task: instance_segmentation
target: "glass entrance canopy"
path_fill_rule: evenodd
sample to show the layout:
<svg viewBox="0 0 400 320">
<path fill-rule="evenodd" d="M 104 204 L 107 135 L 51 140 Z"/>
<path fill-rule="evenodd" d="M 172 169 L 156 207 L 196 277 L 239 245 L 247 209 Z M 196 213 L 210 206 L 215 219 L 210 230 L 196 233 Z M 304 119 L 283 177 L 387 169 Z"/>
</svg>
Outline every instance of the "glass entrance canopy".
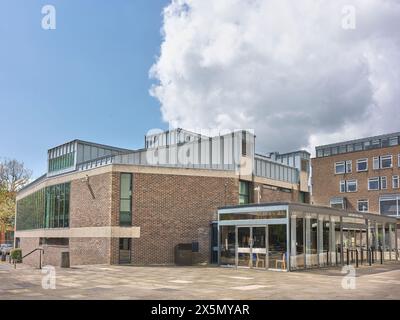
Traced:
<svg viewBox="0 0 400 320">
<path fill-rule="evenodd" d="M 226 266 L 290 271 L 309 268 L 349 265 L 369 265 L 391 261 L 398 261 L 398 238 L 395 218 L 368 213 L 352 212 L 332 208 L 296 203 L 270 203 L 266 204 L 244 205 L 218 208 L 218 263 L 222 266 Z"/>
</svg>

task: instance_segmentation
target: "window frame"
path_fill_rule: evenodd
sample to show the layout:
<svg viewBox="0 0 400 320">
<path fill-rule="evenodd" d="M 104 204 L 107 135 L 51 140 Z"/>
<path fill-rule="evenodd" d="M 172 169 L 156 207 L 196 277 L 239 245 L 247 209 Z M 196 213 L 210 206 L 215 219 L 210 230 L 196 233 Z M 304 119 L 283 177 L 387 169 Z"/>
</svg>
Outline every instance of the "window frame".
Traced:
<svg viewBox="0 0 400 320">
<path fill-rule="evenodd" d="M 380 168 L 380 157 L 378 156 L 374 157 L 373 158 L 373 170 L 379 170 Z"/>
<path fill-rule="evenodd" d="M 336 175 L 341 174 L 345 174 L 346 172 L 346 162 L 344 161 L 337 161 L 339 162 L 335 162 L 334 167 L 334 171 Z M 343 166 L 343 172 L 338 172 L 337 170 L 338 166 Z"/>
<path fill-rule="evenodd" d="M 373 178 L 368 178 L 368 191 L 376 191 L 380 190 L 380 177 L 371 177 Z M 376 188 L 378 189 L 371 189 L 370 186 L 370 182 L 373 180 L 377 180 L 378 187 Z"/>
<path fill-rule="evenodd" d="M 346 173 L 352 173 L 352 160 L 346 160 L 345 163 L 345 169 Z M 348 166 L 349 164 L 349 168 Z"/>
<path fill-rule="evenodd" d="M 342 193 L 346 193 L 346 181 L 344 180 L 340 180 L 339 187 L 339 192 Z M 342 192 L 342 186 L 344 187 Z"/>
<path fill-rule="evenodd" d="M 239 183 L 239 204 L 241 205 L 250 204 L 250 189 L 251 187 L 249 181 L 240 180 Z M 241 193 L 241 185 L 243 184 L 247 185 L 247 194 L 245 193 Z M 247 202 L 241 203 L 241 201 L 242 197 L 243 197 L 247 198 Z"/>
<path fill-rule="evenodd" d="M 132 224 L 132 203 L 133 183 L 133 174 L 128 172 L 120 172 L 120 181 L 119 186 L 120 184 L 119 197 L 119 226 L 131 226 Z M 130 176 L 129 194 L 129 198 L 123 198 L 122 195 L 122 175 L 126 175 Z M 121 205 L 122 201 L 126 201 L 128 200 L 129 202 L 129 207 L 130 211 L 122 211 L 121 209 Z M 126 222 L 122 222 L 121 215 L 126 214 L 128 213 L 130 217 L 130 221 Z"/>
<path fill-rule="evenodd" d="M 346 209 L 345 199 L 344 198 L 340 198 L 340 200 L 337 198 L 331 198 L 329 203 L 331 208 L 337 208 L 332 206 L 332 205 L 339 204 L 341 204 L 341 209 L 344 210 Z"/>
<path fill-rule="evenodd" d="M 392 177 L 392 189 L 399 189 L 400 187 L 400 179 L 399 175 L 395 175 L 393 176 Z M 395 187 L 395 183 L 394 185 L 395 180 L 397 180 L 397 187 Z"/>
<path fill-rule="evenodd" d="M 393 217 L 399 217 L 400 215 L 400 196 L 398 195 L 394 195 L 392 196 L 384 196 L 379 198 L 379 213 L 380 215 L 389 216 L 394 216 L 392 215 L 388 215 L 382 214 L 382 207 L 381 202 L 388 201 L 395 201 L 396 203 L 396 212 L 398 214 Z"/>
<path fill-rule="evenodd" d="M 360 212 L 368 212 L 369 210 L 369 199 L 360 199 L 358 200 L 357 201 L 357 211 Z M 363 202 L 365 203 L 366 201 L 367 205 L 367 209 L 365 210 L 360 210 L 360 203 L 364 203 Z"/>
<path fill-rule="evenodd" d="M 385 176 L 381 176 L 380 179 L 380 190 L 387 190 L 388 185 L 387 184 L 387 177 Z M 385 187 L 383 187 L 383 181 L 385 181 Z"/>
<path fill-rule="evenodd" d="M 357 159 L 356 164 L 356 168 L 357 172 L 367 172 L 368 170 L 368 158 L 364 158 L 360 159 Z M 359 170 L 359 166 L 357 166 L 361 163 L 365 163 L 364 162 L 366 163 L 366 169 L 362 170 Z"/>
<path fill-rule="evenodd" d="M 379 161 L 380 169 L 388 169 L 393 168 L 393 155 L 384 155 L 386 156 L 381 156 L 379 157 Z M 382 162 L 382 161 L 388 159 L 386 158 L 390 158 L 391 165 L 389 166 L 391 167 L 383 167 Z"/>
<path fill-rule="evenodd" d="M 358 183 L 357 179 L 350 179 L 352 180 L 347 180 L 346 183 L 346 192 L 349 193 L 353 193 L 358 192 Z M 349 191 L 349 186 L 351 182 L 355 182 L 355 190 L 353 191 Z"/>
</svg>

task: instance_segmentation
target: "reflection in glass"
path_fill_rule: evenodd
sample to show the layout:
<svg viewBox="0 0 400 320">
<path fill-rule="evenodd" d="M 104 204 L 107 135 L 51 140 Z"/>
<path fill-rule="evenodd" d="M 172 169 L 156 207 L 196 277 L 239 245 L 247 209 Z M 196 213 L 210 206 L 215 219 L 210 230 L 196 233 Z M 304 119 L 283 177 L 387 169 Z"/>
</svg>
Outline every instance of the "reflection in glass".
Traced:
<svg viewBox="0 0 400 320">
<path fill-rule="evenodd" d="M 233 226 L 222 226 L 220 229 L 221 238 L 220 239 L 220 264 L 223 265 L 235 265 L 235 227 Z"/>
<path fill-rule="evenodd" d="M 269 253 L 269 268 L 286 270 L 286 225 L 268 225 Z"/>
<path fill-rule="evenodd" d="M 251 267 L 251 262 L 252 264 L 250 257 L 251 249 L 250 251 L 251 241 L 250 228 L 248 227 L 240 227 L 237 229 L 238 243 L 238 266 Z"/>
<path fill-rule="evenodd" d="M 291 264 L 292 269 L 300 268 L 304 268 L 305 255 L 304 254 L 304 219 L 301 217 L 292 216 L 291 219 L 291 260 L 290 258 Z"/>
<path fill-rule="evenodd" d="M 253 267 L 258 268 L 266 268 L 266 228 L 264 227 L 253 227 L 252 230 L 253 243 L 252 250 L 253 263 Z"/>
</svg>

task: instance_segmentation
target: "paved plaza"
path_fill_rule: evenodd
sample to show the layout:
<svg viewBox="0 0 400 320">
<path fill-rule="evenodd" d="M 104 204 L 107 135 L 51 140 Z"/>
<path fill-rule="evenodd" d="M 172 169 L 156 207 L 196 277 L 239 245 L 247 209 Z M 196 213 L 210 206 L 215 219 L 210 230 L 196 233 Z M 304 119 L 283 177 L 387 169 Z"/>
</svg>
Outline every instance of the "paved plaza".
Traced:
<svg viewBox="0 0 400 320">
<path fill-rule="evenodd" d="M 18 265 L 15 271 L 11 265 L 4 263 L 0 263 L 0 299 L 400 299 L 400 264 L 396 263 L 356 269 L 355 289 L 342 289 L 343 275 L 339 269 L 300 271 L 291 273 L 255 270 L 213 267 L 144 267 L 97 265 L 76 267 L 68 269 L 56 268 L 56 289 L 42 289 L 42 281 L 44 276 L 39 269 L 35 269 L 24 265 Z"/>
</svg>

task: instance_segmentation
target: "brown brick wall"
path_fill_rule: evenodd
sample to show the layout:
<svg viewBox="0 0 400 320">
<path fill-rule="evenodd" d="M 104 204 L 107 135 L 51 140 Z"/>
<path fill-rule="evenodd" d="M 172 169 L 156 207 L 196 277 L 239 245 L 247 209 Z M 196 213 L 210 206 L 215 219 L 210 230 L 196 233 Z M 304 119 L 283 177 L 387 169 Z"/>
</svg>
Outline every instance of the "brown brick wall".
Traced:
<svg viewBox="0 0 400 320">
<path fill-rule="evenodd" d="M 26 255 L 27 254 L 35 249 L 39 247 L 39 238 L 21 238 L 20 241 L 20 247 L 22 251 L 22 256 Z M 23 259 L 23 263 L 34 267 L 39 267 L 39 254 L 38 250 L 27 257 Z"/>
<path fill-rule="evenodd" d="M 382 194 L 400 193 L 400 189 L 392 189 L 392 175 L 400 175 L 400 170 L 398 164 L 398 154 L 400 154 L 400 146 L 394 146 L 385 148 L 354 152 L 326 157 L 312 159 L 312 203 L 319 205 L 325 205 L 329 206 L 331 197 L 345 197 L 347 200 L 348 210 L 357 210 L 357 201 L 363 199 L 369 199 L 369 211 L 375 213 L 379 213 L 379 196 Z M 393 168 L 387 169 L 373 170 L 373 157 L 389 155 L 393 155 Z M 388 188 L 386 190 L 374 191 L 368 191 L 368 179 L 374 177 L 378 177 L 386 175 Z M 358 179 L 358 192 L 352 193 L 340 193 L 339 188 L 340 180 L 351 180 Z M 335 175 L 334 166 L 336 162 L 347 160 L 352 160 L 352 173 Z M 357 159 L 368 158 L 368 172 L 357 172 L 356 167 Z"/>
<path fill-rule="evenodd" d="M 41 247 L 44 249 L 43 262 L 43 266 L 48 265 L 59 267 L 61 266 L 61 258 L 62 252 L 69 252 L 69 247 L 67 246 L 61 246 L 45 245 Z"/>
<path fill-rule="evenodd" d="M 71 265 L 77 265 L 100 264 L 110 264 L 110 238 L 70 238 L 69 242 L 70 246 L 70 261 Z"/>
<path fill-rule="evenodd" d="M 110 214 L 112 206 L 112 188 L 113 176 L 111 172 L 99 175 L 89 177 L 89 188 L 87 183 L 81 179 L 71 181 L 70 214 L 70 227 L 88 227 L 111 226 L 111 218 Z M 93 191 L 94 199 L 91 193 L 90 188 Z"/>
<path fill-rule="evenodd" d="M 253 189 L 257 187 L 260 187 L 260 202 L 299 202 L 299 194 L 298 190 L 293 190 L 295 189 L 290 190 L 290 192 L 283 191 L 278 188 L 277 188 L 270 186 L 257 183 L 253 183 L 254 188 Z M 257 191 L 253 191 L 253 202 L 257 202 L 257 198 L 258 194 Z"/>
<path fill-rule="evenodd" d="M 216 208 L 225 204 L 229 205 L 238 204 L 238 180 L 231 178 L 199 177 L 189 176 L 143 174 L 134 174 L 133 203 L 133 225 L 141 227 L 141 234 L 139 239 L 133 239 L 132 264 L 174 264 L 174 246 L 180 243 L 190 243 L 198 240 L 200 253 L 196 255 L 196 263 L 209 263 L 210 243 L 210 222 L 216 219 Z"/>
</svg>

